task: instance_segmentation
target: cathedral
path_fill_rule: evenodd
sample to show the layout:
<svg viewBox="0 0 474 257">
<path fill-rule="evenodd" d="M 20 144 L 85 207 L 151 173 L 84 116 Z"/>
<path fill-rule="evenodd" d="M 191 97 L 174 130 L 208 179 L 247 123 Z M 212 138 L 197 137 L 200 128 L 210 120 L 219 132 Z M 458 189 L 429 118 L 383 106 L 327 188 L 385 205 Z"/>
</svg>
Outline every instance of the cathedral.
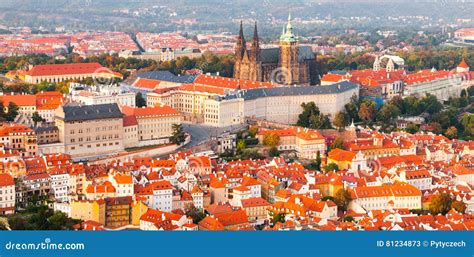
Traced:
<svg viewBox="0 0 474 257">
<path fill-rule="evenodd" d="M 234 78 L 247 80 L 271 82 L 288 85 L 305 85 L 316 84 L 318 81 L 316 69 L 316 57 L 309 46 L 300 46 L 298 38 L 293 32 L 293 28 L 291 22 L 291 15 L 289 15 L 288 22 L 281 35 L 279 48 L 260 48 L 256 23 L 255 25 L 252 42 L 249 50 L 244 36 L 242 22 L 240 25 L 240 32 L 237 41 L 235 51 L 235 55 Z"/>
</svg>

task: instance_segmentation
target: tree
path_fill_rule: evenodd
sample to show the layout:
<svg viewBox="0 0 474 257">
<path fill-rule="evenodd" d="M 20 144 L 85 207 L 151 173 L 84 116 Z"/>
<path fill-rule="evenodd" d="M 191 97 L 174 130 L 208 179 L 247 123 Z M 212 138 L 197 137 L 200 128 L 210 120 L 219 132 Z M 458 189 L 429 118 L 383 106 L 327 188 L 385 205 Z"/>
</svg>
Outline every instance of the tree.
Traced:
<svg viewBox="0 0 474 257">
<path fill-rule="evenodd" d="M 269 150 L 269 156 L 272 157 L 277 157 L 281 154 L 280 153 L 277 147 L 276 146 L 272 146 Z"/>
<path fill-rule="evenodd" d="M 448 128 L 445 132 L 446 137 L 449 137 L 447 138 L 452 139 L 457 137 L 458 131 L 456 127 L 452 126 Z"/>
<path fill-rule="evenodd" d="M 354 222 L 355 220 L 353 216 L 347 215 L 349 216 L 345 216 L 343 219 L 343 221 L 348 222 Z"/>
<path fill-rule="evenodd" d="M 337 137 L 330 146 L 330 148 L 331 150 L 336 149 L 343 149 L 344 141 L 342 137 Z"/>
<path fill-rule="evenodd" d="M 445 193 L 441 193 L 434 195 L 430 203 L 429 208 L 430 212 L 434 215 L 440 214 L 445 215 L 451 208 L 451 207 L 453 200 L 451 196 L 449 194 Z"/>
<path fill-rule="evenodd" d="M 326 172 L 335 171 L 339 171 L 339 168 L 337 164 L 333 163 L 328 163 L 330 164 L 326 165 L 325 170 Z"/>
<path fill-rule="evenodd" d="M 36 127 L 38 122 L 44 122 L 45 120 L 40 116 L 38 112 L 34 112 L 32 116 L 32 119 L 34 123 L 35 128 Z"/>
<path fill-rule="evenodd" d="M 451 207 L 452 208 L 461 213 L 465 213 L 466 207 L 465 203 L 456 200 L 452 202 Z"/>
<path fill-rule="evenodd" d="M 236 148 L 238 154 L 242 153 L 242 151 L 246 148 L 246 144 L 245 140 L 241 139 L 239 140 L 238 140 Z"/>
<path fill-rule="evenodd" d="M 335 126 L 340 130 L 347 126 L 348 124 L 347 114 L 344 112 L 338 112 L 335 116 L 333 122 L 334 126 Z"/>
<path fill-rule="evenodd" d="M 313 116 L 316 116 L 320 114 L 319 108 L 318 108 L 314 102 L 308 102 L 310 103 L 305 103 L 301 104 L 301 106 L 303 109 L 302 113 L 300 114 L 299 114 L 298 118 L 297 125 L 303 127 L 310 127 L 310 121 Z"/>
<path fill-rule="evenodd" d="M 201 221 L 201 220 L 205 218 L 206 215 L 205 214 L 203 211 L 197 208 L 193 205 L 192 205 L 185 209 L 185 213 L 187 217 L 191 217 L 193 219 L 193 223 L 196 224 Z"/>
<path fill-rule="evenodd" d="M 349 204 L 352 200 L 350 192 L 348 190 L 341 188 L 336 192 L 334 196 L 334 200 L 339 210 L 343 211 L 347 211 L 347 208 Z"/>
<path fill-rule="evenodd" d="M 272 132 L 268 133 L 267 133 L 264 135 L 263 142 L 264 145 L 272 147 L 278 145 L 280 138 L 276 133 Z"/>
<path fill-rule="evenodd" d="M 141 92 L 138 92 L 136 95 L 136 106 L 140 108 L 143 107 L 145 107 L 147 105 L 146 101 Z"/>
<path fill-rule="evenodd" d="M 443 130 L 440 124 L 436 122 L 433 122 L 429 124 L 431 126 L 432 130 L 433 133 L 437 134 L 441 134 Z"/>
<path fill-rule="evenodd" d="M 345 111 L 347 114 L 348 121 L 349 120 L 359 121 L 359 116 L 358 114 L 359 110 L 359 106 L 360 104 L 358 99 L 357 96 L 353 95 L 355 96 L 351 97 L 351 101 L 345 105 Z"/>
<path fill-rule="evenodd" d="M 303 103 L 301 106 L 303 109 L 302 113 L 300 114 L 298 118 L 297 125 L 303 127 L 315 129 L 326 129 L 331 128 L 331 123 L 328 115 L 325 115 L 321 113 L 319 109 L 314 102 L 311 102 L 307 103 Z"/>
<path fill-rule="evenodd" d="M 280 213 L 276 214 L 275 213 L 271 213 L 270 216 L 270 225 L 271 227 L 275 226 L 278 222 L 284 223 L 285 221 L 285 215 L 284 213 Z"/>
<path fill-rule="evenodd" d="M 168 139 L 173 143 L 179 145 L 180 145 L 186 141 L 186 135 L 183 128 L 181 124 L 173 124 L 172 127 L 172 131 L 173 129 L 172 136 Z"/>
<path fill-rule="evenodd" d="M 362 102 L 360 106 L 358 114 L 360 119 L 366 122 L 371 122 L 374 120 L 376 112 L 376 106 L 375 102 L 369 100 L 365 100 L 367 101 Z"/>
<path fill-rule="evenodd" d="M 10 102 L 8 106 L 8 110 L 5 118 L 6 118 L 7 121 L 14 121 L 16 117 L 18 114 L 18 107 L 14 102 Z"/>
<path fill-rule="evenodd" d="M 406 132 L 413 134 L 418 132 L 419 130 L 419 126 L 415 124 L 411 123 L 407 125 L 405 129 Z"/>
<path fill-rule="evenodd" d="M 381 109 L 378 112 L 376 116 L 377 116 L 377 121 L 380 121 L 385 123 L 389 123 L 395 119 L 401 114 L 400 110 L 397 106 L 393 104 L 388 103 L 384 105 L 383 105 Z"/>
<path fill-rule="evenodd" d="M 255 137 L 258 132 L 259 128 L 258 130 L 258 126 L 250 126 L 248 131 L 250 136 L 253 138 Z"/>
<path fill-rule="evenodd" d="M 419 101 L 419 105 L 418 108 L 420 112 L 421 113 L 426 112 L 430 114 L 432 114 L 440 112 L 442 110 L 443 106 L 437 99 L 436 96 L 428 94 L 428 95 L 424 97 Z"/>
</svg>

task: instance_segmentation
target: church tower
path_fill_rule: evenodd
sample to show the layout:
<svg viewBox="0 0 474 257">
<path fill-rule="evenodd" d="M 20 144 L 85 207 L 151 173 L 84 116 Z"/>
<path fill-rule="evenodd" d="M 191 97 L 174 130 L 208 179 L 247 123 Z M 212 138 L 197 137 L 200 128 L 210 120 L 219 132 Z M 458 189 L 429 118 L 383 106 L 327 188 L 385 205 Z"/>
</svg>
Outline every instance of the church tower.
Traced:
<svg viewBox="0 0 474 257">
<path fill-rule="evenodd" d="M 373 64 L 373 71 L 379 71 L 381 67 L 381 65 L 380 60 L 378 56 L 376 56 L 376 58 Z"/>
<path fill-rule="evenodd" d="M 257 22 L 255 22 L 254 30 L 249 59 L 250 68 L 249 73 L 249 79 L 252 80 L 257 81 L 261 81 L 262 79 L 260 59 L 260 50 L 258 33 L 257 28 Z"/>
<path fill-rule="evenodd" d="M 234 74 L 234 78 L 240 78 L 241 74 L 241 68 L 242 60 L 244 56 L 246 53 L 246 43 L 243 30 L 243 25 L 241 20 L 240 26 L 240 30 L 239 35 L 237 39 L 235 50 L 235 57 Z"/>
<path fill-rule="evenodd" d="M 291 14 L 289 14 L 286 30 L 284 29 L 282 34 L 280 38 L 280 50 L 279 65 L 285 81 L 281 82 L 288 85 L 299 84 L 300 80 L 299 53 L 299 43 L 297 38 L 293 32 L 293 28 L 291 22 Z"/>
</svg>

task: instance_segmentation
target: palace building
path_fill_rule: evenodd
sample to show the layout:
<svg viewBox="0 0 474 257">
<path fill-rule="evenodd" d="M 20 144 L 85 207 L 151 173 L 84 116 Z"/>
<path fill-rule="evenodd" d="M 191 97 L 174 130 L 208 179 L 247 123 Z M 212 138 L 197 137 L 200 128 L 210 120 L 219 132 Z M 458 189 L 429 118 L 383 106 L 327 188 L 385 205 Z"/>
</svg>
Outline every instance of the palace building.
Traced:
<svg viewBox="0 0 474 257">
<path fill-rule="evenodd" d="M 255 24 L 253 39 L 249 50 L 243 33 L 243 27 L 241 22 L 240 30 L 235 49 L 235 56 L 236 60 L 234 68 L 234 78 L 255 81 L 269 81 L 280 84 L 291 85 L 305 85 L 316 84 L 318 79 L 315 71 L 316 67 L 316 57 L 309 46 L 300 46 L 298 38 L 293 32 L 293 27 L 291 23 L 291 14 L 288 18 L 288 23 L 280 38 L 280 44 L 279 48 L 260 48 L 259 39 L 257 29 L 257 24 Z"/>
</svg>

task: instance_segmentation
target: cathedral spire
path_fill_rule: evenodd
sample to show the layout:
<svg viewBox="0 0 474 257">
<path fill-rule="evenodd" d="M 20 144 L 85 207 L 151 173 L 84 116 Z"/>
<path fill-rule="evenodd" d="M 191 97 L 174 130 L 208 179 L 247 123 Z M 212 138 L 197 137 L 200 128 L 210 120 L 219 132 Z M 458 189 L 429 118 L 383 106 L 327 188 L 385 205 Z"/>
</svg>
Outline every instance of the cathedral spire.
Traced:
<svg viewBox="0 0 474 257">
<path fill-rule="evenodd" d="M 255 21 L 254 30 L 253 40 L 257 42 L 259 41 L 257 27 L 257 21 Z"/>
<path fill-rule="evenodd" d="M 293 31 L 293 27 L 291 22 L 292 18 L 291 13 L 290 11 L 288 18 L 288 22 L 286 26 L 286 32 L 284 27 L 284 29 L 281 37 L 280 38 L 281 41 L 290 42 L 288 43 L 293 43 L 297 42 L 297 38 L 294 34 Z"/>
<path fill-rule="evenodd" d="M 259 40 L 257 26 L 257 22 L 255 22 L 253 39 L 252 43 L 252 47 L 251 56 L 250 55 L 251 60 L 256 61 L 258 60 L 260 49 L 259 44 Z"/>
<path fill-rule="evenodd" d="M 240 24 L 240 28 L 239 35 L 237 39 L 236 45 L 235 54 L 237 58 L 242 59 L 246 50 L 246 43 L 243 30 L 243 24 L 241 20 Z"/>
</svg>

